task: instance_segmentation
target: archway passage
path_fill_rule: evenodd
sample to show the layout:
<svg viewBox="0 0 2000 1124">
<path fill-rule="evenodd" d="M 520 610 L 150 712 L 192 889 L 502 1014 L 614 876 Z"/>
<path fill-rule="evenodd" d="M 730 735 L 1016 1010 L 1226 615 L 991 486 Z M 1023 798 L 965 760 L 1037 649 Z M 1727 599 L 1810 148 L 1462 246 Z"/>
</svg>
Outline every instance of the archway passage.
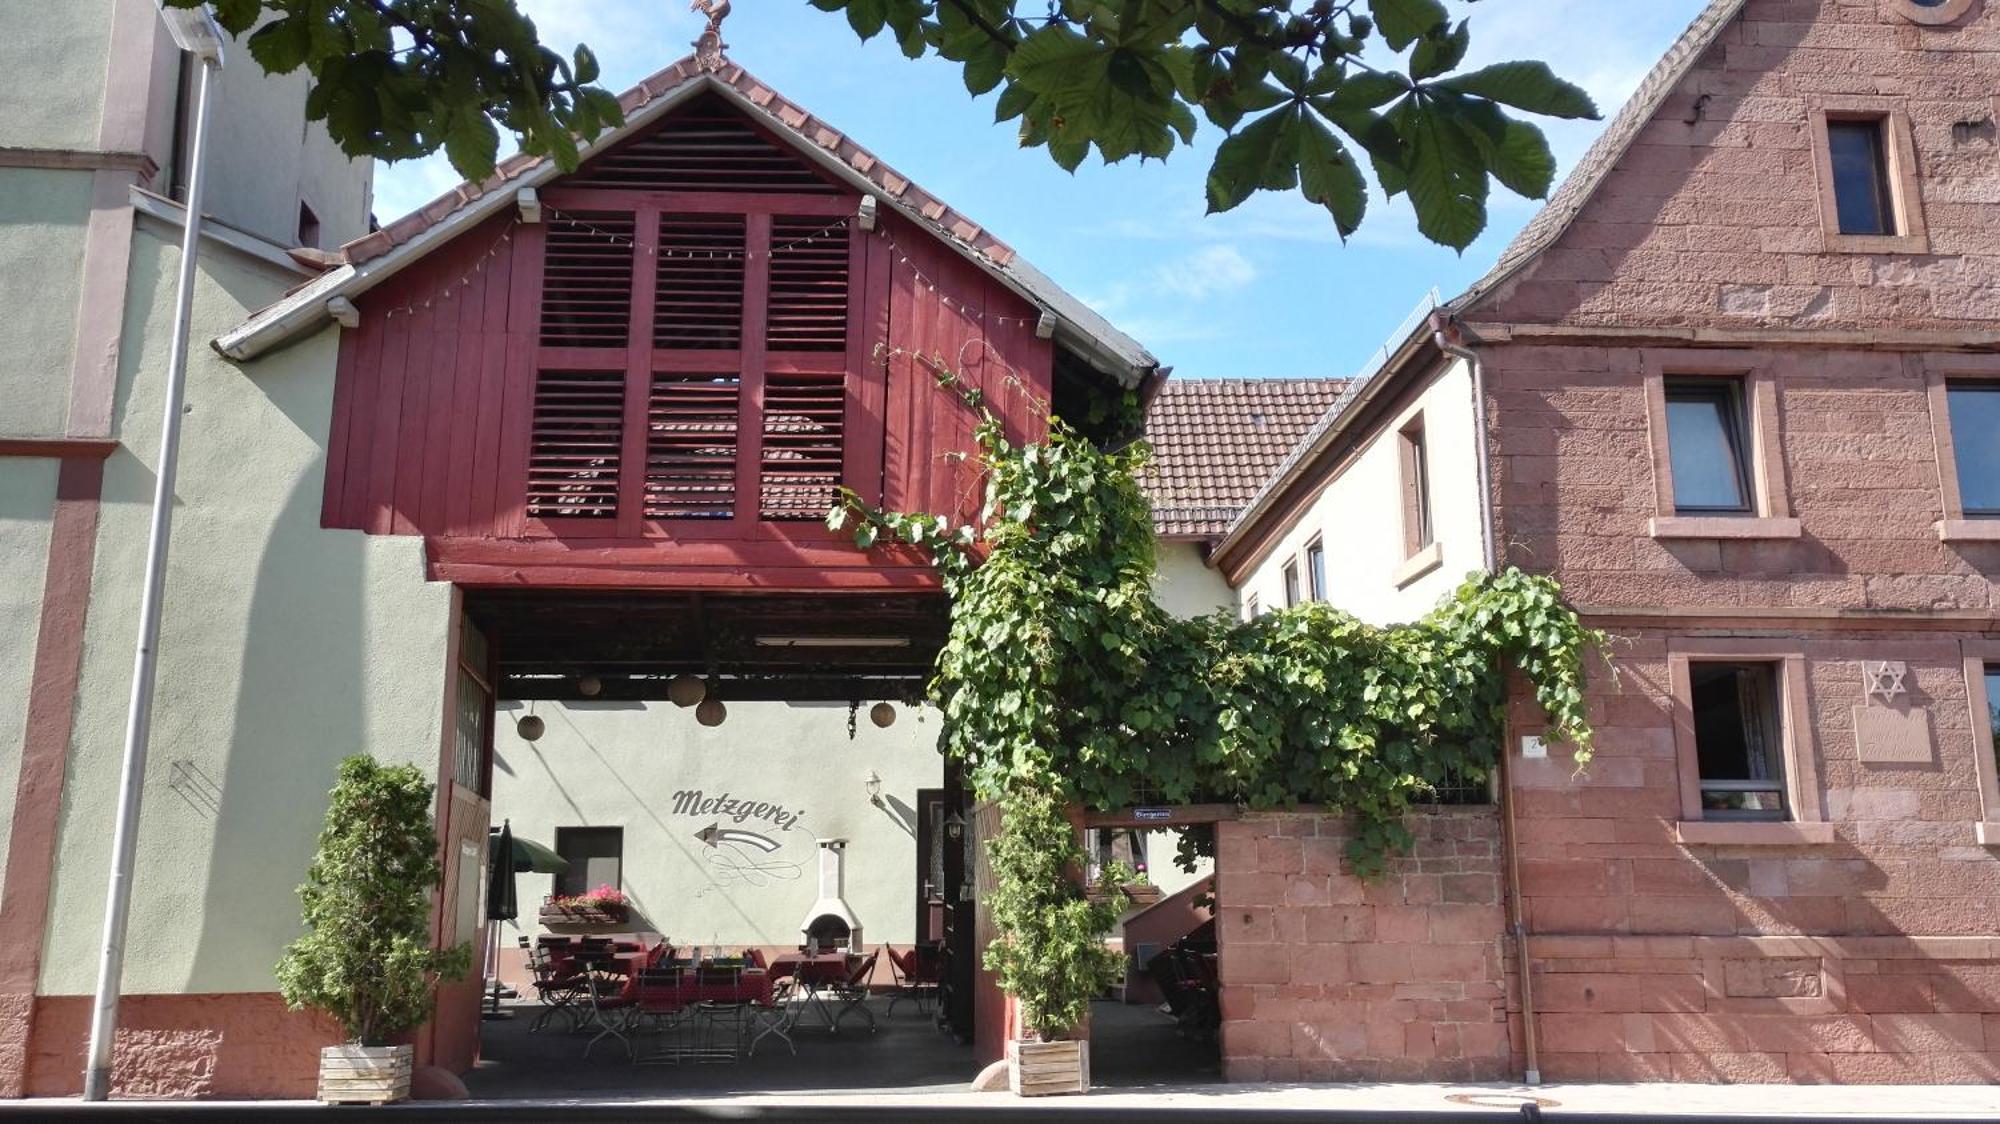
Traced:
<svg viewBox="0 0 2000 1124">
<path fill-rule="evenodd" d="M 937 592 L 819 594 L 466 589 L 461 603 L 492 687 L 491 823 L 552 851 L 566 868 L 516 874 L 517 917 L 494 925 L 495 979 L 518 998 L 492 1000 L 481 1030 L 480 1060 L 465 1079 L 479 1097 L 604 1096 L 736 1088 L 784 1090 L 963 1085 L 979 1068 L 965 1042 L 972 1032 L 972 900 L 965 865 L 972 834 L 961 786 L 935 749 L 940 720 L 918 702 L 948 625 L 947 605 Z M 624 1007 L 656 968 L 692 977 L 735 972 L 751 1002 L 742 1010 L 723 1000 L 637 1014 Z M 635 982 L 599 981 L 604 994 L 549 994 L 566 964 L 611 962 Z M 800 997 L 799 958 L 818 953 L 816 996 Z M 697 1059 L 734 1061 L 726 1066 L 643 1066 Z M 758 1037 L 781 1017 L 786 1031 Z M 829 954 L 845 978 L 830 979 Z"/>
</svg>

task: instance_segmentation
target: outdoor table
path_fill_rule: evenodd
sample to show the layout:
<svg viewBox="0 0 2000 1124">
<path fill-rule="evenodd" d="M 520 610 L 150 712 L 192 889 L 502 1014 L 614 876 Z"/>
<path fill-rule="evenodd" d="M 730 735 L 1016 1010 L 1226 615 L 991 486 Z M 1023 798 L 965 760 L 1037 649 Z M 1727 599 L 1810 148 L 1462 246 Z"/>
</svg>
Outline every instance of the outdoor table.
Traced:
<svg viewBox="0 0 2000 1124">
<path fill-rule="evenodd" d="M 822 994 L 828 987 L 844 984 L 862 960 L 861 955 L 842 952 L 816 953 L 789 953 L 778 956 L 770 963 L 769 974 L 774 979 L 788 976 L 793 979 L 797 996 L 792 1017 L 787 1024 L 787 1030 L 795 1029 L 808 1011 L 816 1011 L 820 1022 L 829 1032 L 838 1033 L 842 1019 L 857 1006 L 850 1002 L 838 1012 L 830 1011 Z"/>
</svg>

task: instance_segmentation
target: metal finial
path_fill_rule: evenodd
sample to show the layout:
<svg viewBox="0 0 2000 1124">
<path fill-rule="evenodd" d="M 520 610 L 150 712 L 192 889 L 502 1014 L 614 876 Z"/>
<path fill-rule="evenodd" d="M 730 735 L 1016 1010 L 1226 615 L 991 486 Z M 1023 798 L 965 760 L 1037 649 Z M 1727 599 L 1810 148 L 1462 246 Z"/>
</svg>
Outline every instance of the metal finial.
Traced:
<svg viewBox="0 0 2000 1124">
<path fill-rule="evenodd" d="M 731 12 L 731 0 L 691 0 L 690 10 L 704 14 L 707 18 L 707 25 L 694 43 L 696 65 L 704 70 L 715 71 L 721 68 L 728 45 L 721 39 L 721 24 Z"/>
</svg>

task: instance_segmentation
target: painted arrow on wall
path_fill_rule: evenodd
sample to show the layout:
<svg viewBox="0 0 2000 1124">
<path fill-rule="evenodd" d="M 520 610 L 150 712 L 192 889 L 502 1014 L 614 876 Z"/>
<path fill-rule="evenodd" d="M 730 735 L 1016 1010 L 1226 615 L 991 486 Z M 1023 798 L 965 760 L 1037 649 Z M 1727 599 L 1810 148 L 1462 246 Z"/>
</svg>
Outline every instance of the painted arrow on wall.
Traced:
<svg viewBox="0 0 2000 1124">
<path fill-rule="evenodd" d="M 710 847 L 715 847 L 719 842 L 740 843 L 750 845 L 768 853 L 777 851 L 780 847 L 779 843 L 760 834 L 738 830 L 721 828 L 719 823 L 714 823 L 695 833 L 695 837 Z"/>
</svg>

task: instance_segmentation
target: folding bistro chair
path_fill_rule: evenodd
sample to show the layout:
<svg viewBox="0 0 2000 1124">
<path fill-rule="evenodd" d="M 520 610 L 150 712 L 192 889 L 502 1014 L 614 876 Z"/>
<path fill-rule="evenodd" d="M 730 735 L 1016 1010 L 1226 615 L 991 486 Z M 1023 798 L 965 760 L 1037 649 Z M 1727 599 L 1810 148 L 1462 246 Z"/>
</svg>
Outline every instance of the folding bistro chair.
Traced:
<svg viewBox="0 0 2000 1124">
<path fill-rule="evenodd" d="M 615 960 L 599 959 L 580 962 L 588 1000 L 588 1019 L 582 1029 L 596 1029 L 598 1033 L 586 1045 L 583 1056 L 587 1059 L 596 1043 L 607 1037 L 616 1038 L 624 1047 L 630 1061 L 635 1054 L 629 1035 L 633 1025 L 635 1008 L 633 999 L 626 993 L 627 978 L 617 967 Z"/>
<path fill-rule="evenodd" d="M 743 1051 L 748 1024 L 748 1001 L 743 998 L 743 962 L 703 963 L 695 969 L 696 1021 L 700 1029 L 697 1055 L 693 1060 L 711 1062 L 733 1062 L 739 1059 Z"/>
<path fill-rule="evenodd" d="M 906 999 L 914 1001 L 920 1015 L 928 1014 L 930 1001 L 936 998 L 939 985 L 938 963 L 933 946 L 923 945 L 913 947 L 907 955 L 900 955 L 890 946 L 884 944 L 883 949 L 889 956 L 894 990 L 886 1011 L 892 1016 L 896 1004 Z"/>
<path fill-rule="evenodd" d="M 829 1030 L 838 1034 L 842 1023 L 849 1014 L 857 1012 L 867 1019 L 868 1029 L 871 1033 L 877 1029 L 875 1017 L 865 1004 L 869 996 L 868 982 L 872 977 L 880 952 L 861 958 L 843 981 L 829 984 L 824 992 L 843 1003 L 831 1020 Z"/>
<path fill-rule="evenodd" d="M 526 938 L 522 939 L 532 977 L 532 986 L 544 1008 L 529 1027 L 530 1033 L 540 1031 L 558 1014 L 566 1019 L 572 1032 L 577 1030 L 582 1019 L 578 1004 L 586 995 L 583 974 L 571 970 L 567 963 L 558 961 L 542 948 L 531 944 Z"/>
</svg>

